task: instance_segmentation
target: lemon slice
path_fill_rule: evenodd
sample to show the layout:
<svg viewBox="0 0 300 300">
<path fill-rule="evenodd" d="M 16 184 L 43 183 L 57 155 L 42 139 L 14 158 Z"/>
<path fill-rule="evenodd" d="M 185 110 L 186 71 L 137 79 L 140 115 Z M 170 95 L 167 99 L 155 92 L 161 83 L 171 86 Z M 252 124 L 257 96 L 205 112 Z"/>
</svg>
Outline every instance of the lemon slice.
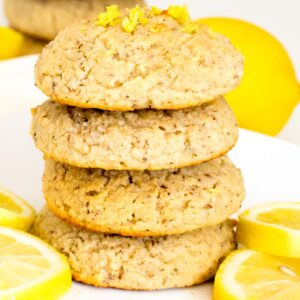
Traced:
<svg viewBox="0 0 300 300">
<path fill-rule="evenodd" d="M 253 250 L 245 249 L 232 252 L 221 265 L 216 275 L 213 293 L 213 300 L 265 300 L 296 300 L 300 299 L 300 262 L 298 259 L 274 257 L 270 255 L 257 252 Z"/>
<path fill-rule="evenodd" d="M 28 230 L 34 220 L 35 216 L 35 212 L 33 208 L 21 198 L 12 193 L 7 190 L 0 188 L 0 226 L 6 226 L 18 229 L 24 230 Z"/>
<path fill-rule="evenodd" d="M 238 242 L 252 249 L 266 253 L 279 256 L 300 258 L 300 203 L 269 203 L 247 210 L 240 215 L 237 230 L 237 238 Z"/>
<path fill-rule="evenodd" d="M 15 57 L 18 55 L 21 48 L 24 40 L 24 36 L 21 34 L 9 28 L 5 27 L 0 27 L 0 46 L 1 44 L 0 51 L 0 60 L 2 59 L 6 59 Z"/>
<path fill-rule="evenodd" d="M 0 299 L 3 300 L 44 300 L 57 299 L 65 293 L 71 287 L 71 275 L 70 268 L 65 257 L 60 254 L 50 246 L 41 240 L 27 233 L 17 230 L 0 226 Z"/>
</svg>

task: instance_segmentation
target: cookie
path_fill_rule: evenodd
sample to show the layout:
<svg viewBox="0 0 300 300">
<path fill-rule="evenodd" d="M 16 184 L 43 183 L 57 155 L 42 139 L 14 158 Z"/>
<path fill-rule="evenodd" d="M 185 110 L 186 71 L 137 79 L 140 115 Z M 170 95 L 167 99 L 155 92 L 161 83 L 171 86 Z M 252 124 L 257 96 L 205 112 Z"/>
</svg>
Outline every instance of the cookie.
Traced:
<svg viewBox="0 0 300 300">
<path fill-rule="evenodd" d="M 90 18 L 95 18 L 99 13 L 105 11 L 106 5 L 117 4 L 123 8 L 129 7 L 139 3 L 139 4 L 143 4 L 143 0 L 4 0 L 4 9 L 8 20 L 12 27 L 31 36 L 46 40 L 53 40 L 60 30 L 64 29 L 68 25 L 80 20 Z"/>
<path fill-rule="evenodd" d="M 60 162 L 83 168 L 100 168 L 108 170 L 154 170 L 176 168 L 197 164 L 215 158 L 224 154 L 235 145 L 238 134 L 238 128 L 233 113 L 222 98 L 201 106 L 183 110 L 160 111 L 154 110 L 140 110 L 133 112 L 114 112 L 72 107 L 48 101 L 33 110 L 33 119 L 31 133 L 38 148 L 48 157 Z"/>
<path fill-rule="evenodd" d="M 73 167 L 50 160 L 46 161 L 43 179 L 43 191 L 49 207 L 54 214 L 70 223 L 94 231 L 118 234 L 126 236 L 158 236 L 174 234 L 179 234 L 223 222 L 232 214 L 238 210 L 244 197 L 243 179 L 239 170 L 234 167 L 229 159 L 225 156 L 193 167 L 160 171 L 105 171 L 101 169 L 85 169 Z"/>
<path fill-rule="evenodd" d="M 126 32 L 123 27 L 125 18 L 114 26 L 108 26 L 104 27 L 96 24 L 96 20 L 85 21 L 72 25 L 61 32 L 54 41 L 45 48 L 36 65 L 35 74 L 36 85 L 50 98 L 61 103 L 84 108 L 97 108 L 107 110 L 126 111 L 151 108 L 160 109 L 180 109 L 200 105 L 227 93 L 235 88 L 239 84 L 243 70 L 243 60 L 241 55 L 224 36 L 213 32 L 207 27 L 201 24 L 194 32 L 185 32 L 185 26 L 164 11 L 154 17 L 147 9 L 144 13 L 145 24 L 139 24 L 132 33 Z M 133 26 L 129 23 L 129 30 Z"/>
<path fill-rule="evenodd" d="M 101 287 L 110 287 L 134 290 L 150 290 L 189 286 L 203 282 L 213 277 L 221 261 L 229 252 L 235 248 L 235 241 L 232 222 L 228 221 L 212 227 L 208 227 L 180 235 L 152 238 L 137 238 L 123 237 L 116 235 L 109 235 L 88 231 L 72 226 L 53 215 L 48 209 L 44 208 L 35 221 L 33 232 L 67 256 L 75 280 Z"/>
</svg>

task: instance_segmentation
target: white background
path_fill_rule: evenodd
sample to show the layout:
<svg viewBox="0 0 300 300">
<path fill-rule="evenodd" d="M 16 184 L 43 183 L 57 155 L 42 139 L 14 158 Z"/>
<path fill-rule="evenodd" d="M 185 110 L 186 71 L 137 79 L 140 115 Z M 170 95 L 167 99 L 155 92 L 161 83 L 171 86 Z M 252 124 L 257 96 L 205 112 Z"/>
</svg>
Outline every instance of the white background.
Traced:
<svg viewBox="0 0 300 300">
<path fill-rule="evenodd" d="M 294 63 L 298 78 L 300 78 L 300 0 L 186 0 L 180 1 L 154 0 L 147 3 L 151 5 L 156 5 L 160 7 L 167 6 L 171 3 L 182 4 L 188 4 L 190 10 L 193 17 L 224 16 L 239 18 L 252 22 L 266 29 L 275 36 L 283 43 L 290 55 Z M 279 136 L 286 139 L 300 144 L 300 106 L 299 104 L 288 124 Z M 2 0 L 0 0 L 0 25 L 6 24 L 3 14 L 1 10 L 2 4 Z M 2 87 L 0 81 L 0 93 Z M 2 108 L 3 110 L 3 103 L 1 103 Z M 1 72 L 1 64 L 0 66 L 0 74 Z"/>
</svg>

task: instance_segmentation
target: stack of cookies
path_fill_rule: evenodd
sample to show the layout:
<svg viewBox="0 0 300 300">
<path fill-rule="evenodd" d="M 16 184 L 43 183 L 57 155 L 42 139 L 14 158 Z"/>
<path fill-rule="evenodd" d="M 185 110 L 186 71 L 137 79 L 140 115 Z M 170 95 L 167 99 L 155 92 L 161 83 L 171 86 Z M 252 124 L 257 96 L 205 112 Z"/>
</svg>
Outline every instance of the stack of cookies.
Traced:
<svg viewBox="0 0 300 300">
<path fill-rule="evenodd" d="M 239 208 L 244 196 L 243 180 L 240 172 L 225 155 L 237 142 L 238 128 L 233 113 L 221 96 L 237 86 L 242 75 L 243 63 L 242 57 L 224 36 L 211 32 L 208 28 L 189 18 L 186 7 L 172 6 L 167 10 L 134 8 L 120 13 L 116 6 L 107 7 L 107 12 L 99 15 L 98 20 L 84 21 L 66 28 L 44 50 L 36 66 L 36 85 L 52 99 L 33 110 L 32 135 L 38 148 L 45 154 L 45 170 L 43 180 L 43 191 L 48 205 L 40 213 L 33 228 L 34 232 L 67 256 L 76 280 L 102 287 L 114 287 L 123 289 L 148 290 L 189 286 L 205 281 L 213 276 L 221 260 L 235 248 L 234 223 L 227 218 Z"/>
<path fill-rule="evenodd" d="M 118 4 L 122 9 L 137 4 L 143 4 L 143 0 L 4 0 L 4 10 L 8 21 L 13 28 L 25 34 L 25 39 L 24 54 L 39 53 L 45 45 L 47 41 L 53 40 L 60 30 L 64 29 L 68 25 L 83 19 L 96 17 L 99 12 L 104 12 L 107 5 Z"/>
</svg>

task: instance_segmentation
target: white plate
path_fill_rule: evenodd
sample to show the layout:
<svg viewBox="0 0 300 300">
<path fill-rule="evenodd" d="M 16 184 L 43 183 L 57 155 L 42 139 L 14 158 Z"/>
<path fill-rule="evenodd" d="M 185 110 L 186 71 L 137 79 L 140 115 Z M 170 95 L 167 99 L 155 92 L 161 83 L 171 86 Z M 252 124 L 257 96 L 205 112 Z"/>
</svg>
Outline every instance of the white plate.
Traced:
<svg viewBox="0 0 300 300">
<path fill-rule="evenodd" d="M 10 189 L 24 198 L 38 209 L 44 204 L 41 188 L 41 179 L 43 166 L 42 155 L 35 148 L 29 135 L 30 119 L 30 107 L 39 102 L 45 97 L 33 87 L 32 67 L 35 57 L 26 58 L 4 63 L 0 67 L 0 176 L 0 185 Z M 246 207 L 269 201 L 300 201 L 300 190 L 299 186 L 300 170 L 300 147 L 252 132 L 241 130 L 238 145 L 230 154 L 236 165 L 240 167 L 244 174 L 247 192 L 247 197 L 242 207 Z M 138 292 L 122 291 L 114 289 L 99 289 L 80 284 L 74 283 L 72 289 L 63 299 L 69 300 L 79 299 L 128 300 L 148 300 L 152 299 L 159 300 L 201 300 L 211 299 L 211 284 L 206 284 L 191 288 L 151 292 Z M 20 73 L 19 65 L 23 66 Z M 14 114 L 13 111 L 20 111 Z"/>
</svg>

